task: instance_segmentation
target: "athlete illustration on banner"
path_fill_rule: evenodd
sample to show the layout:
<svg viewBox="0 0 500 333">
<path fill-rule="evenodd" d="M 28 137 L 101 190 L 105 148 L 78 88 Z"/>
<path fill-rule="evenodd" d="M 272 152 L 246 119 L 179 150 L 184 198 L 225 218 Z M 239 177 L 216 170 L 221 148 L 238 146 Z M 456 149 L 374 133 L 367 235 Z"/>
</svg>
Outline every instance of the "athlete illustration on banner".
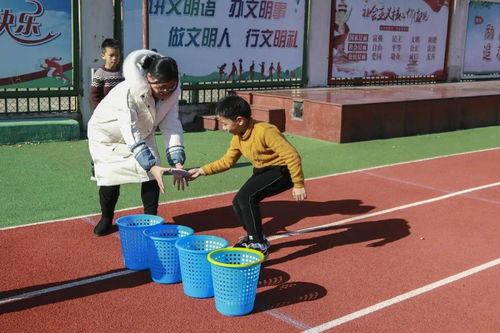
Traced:
<svg viewBox="0 0 500 333">
<path fill-rule="evenodd" d="M 274 69 L 274 64 L 272 61 L 268 69 L 269 76 L 268 77 L 268 79 L 272 80 L 273 79 Z"/>
<path fill-rule="evenodd" d="M 282 69 L 281 62 L 278 62 L 277 65 L 276 69 L 277 77 L 278 80 L 281 79 Z"/>
<path fill-rule="evenodd" d="M 249 72 L 250 80 L 253 80 L 255 71 L 255 62 L 256 61 L 252 60 L 252 63 L 249 68 Z"/>
<path fill-rule="evenodd" d="M 226 74 L 225 69 L 227 65 L 228 64 L 224 63 L 220 66 L 217 66 L 217 67 L 219 74 L 219 81 L 223 81 L 222 80 L 225 76 Z"/>
<path fill-rule="evenodd" d="M 47 71 L 46 74 L 47 77 L 52 77 L 63 81 L 63 83 L 69 83 L 70 79 L 65 76 L 64 73 L 63 66 L 57 62 L 63 59 L 60 57 L 53 57 L 51 58 L 46 58 L 44 61 L 45 64 L 40 65 L 40 67 Z"/>
<path fill-rule="evenodd" d="M 238 61 L 239 63 L 239 80 L 242 80 L 243 78 L 243 59 L 240 58 Z"/>
<path fill-rule="evenodd" d="M 281 61 L 271 61 L 268 66 L 264 61 L 256 64 L 255 60 L 252 60 L 250 66 L 248 67 L 248 71 L 244 71 L 244 65 L 245 61 L 242 57 L 236 60 L 238 61 L 231 61 L 231 70 L 226 73 L 227 63 L 223 63 L 221 66 L 217 66 L 219 77 L 219 81 L 231 82 L 236 83 L 234 82 L 258 79 L 263 80 L 272 80 L 276 79 L 280 80 L 285 79 L 292 79 L 296 78 L 296 73 L 290 70 L 284 69 Z M 260 66 L 260 76 L 255 77 L 256 72 L 255 69 L 256 65 Z"/>
<path fill-rule="evenodd" d="M 264 73 L 265 71 L 265 63 L 266 62 L 262 61 L 259 66 L 260 66 L 260 77 L 261 79 L 265 79 Z"/>
</svg>

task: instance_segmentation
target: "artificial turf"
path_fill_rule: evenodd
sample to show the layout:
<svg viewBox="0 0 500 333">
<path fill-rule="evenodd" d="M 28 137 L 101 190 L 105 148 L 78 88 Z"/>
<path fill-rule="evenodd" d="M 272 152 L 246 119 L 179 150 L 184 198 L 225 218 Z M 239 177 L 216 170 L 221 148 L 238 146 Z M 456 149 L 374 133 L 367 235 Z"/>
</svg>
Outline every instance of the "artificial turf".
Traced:
<svg viewBox="0 0 500 333">
<path fill-rule="evenodd" d="M 90 178 L 90 159 L 86 140 L 76 141 L 10 145 L 0 146 L 0 228 L 97 213 L 99 209 L 97 193 L 98 188 Z M 435 134 L 340 144 L 285 134 L 287 138 L 297 149 L 302 157 L 304 175 L 308 178 L 406 161 L 491 148 L 500 147 L 500 126 L 479 128 Z M 243 157 L 233 169 L 217 175 L 201 178 L 191 183 L 185 191 L 178 191 L 169 185 L 166 193 L 160 196 L 161 202 L 237 190 L 251 173 L 251 165 Z M 230 135 L 221 131 L 185 133 L 185 145 L 188 159 L 184 167 L 189 168 L 202 165 L 223 155 L 229 143 Z M 127 184 L 122 187 L 117 209 L 141 206 L 139 184 Z M 163 141 L 159 135 L 156 140 L 163 151 Z M 171 177 L 166 176 L 166 182 L 170 183 Z"/>
</svg>

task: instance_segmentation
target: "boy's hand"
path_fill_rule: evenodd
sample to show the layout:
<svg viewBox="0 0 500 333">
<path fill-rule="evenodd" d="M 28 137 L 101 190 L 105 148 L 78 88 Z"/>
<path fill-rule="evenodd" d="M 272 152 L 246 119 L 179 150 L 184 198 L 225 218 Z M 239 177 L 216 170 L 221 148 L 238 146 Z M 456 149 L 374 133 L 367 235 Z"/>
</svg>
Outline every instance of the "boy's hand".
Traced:
<svg viewBox="0 0 500 333">
<path fill-rule="evenodd" d="M 170 168 L 165 168 L 160 166 L 154 165 L 155 166 L 151 167 L 150 171 L 156 180 L 159 186 L 161 193 L 164 193 L 165 187 L 164 188 L 163 178 L 163 174 L 170 171 Z"/>
<path fill-rule="evenodd" d="M 307 198 L 306 189 L 304 188 L 293 188 L 292 193 L 293 198 L 297 201 L 301 201 L 306 199 Z"/>
<path fill-rule="evenodd" d="M 189 186 L 188 183 L 187 179 L 183 176 L 178 174 L 173 174 L 173 186 L 178 188 L 176 189 L 179 190 L 183 190 L 186 188 L 185 187 Z M 182 169 L 183 171 L 184 165 L 180 163 L 176 163 L 175 166 L 176 169 Z"/>
<path fill-rule="evenodd" d="M 194 180 L 200 176 L 206 175 L 205 174 L 201 168 L 194 168 L 189 170 L 190 176 L 188 180 Z"/>
<path fill-rule="evenodd" d="M 178 190 L 184 190 L 185 188 L 185 187 L 189 186 L 188 183 L 188 179 L 183 176 L 179 174 L 173 174 L 173 184 L 175 188 L 176 186 Z"/>
</svg>

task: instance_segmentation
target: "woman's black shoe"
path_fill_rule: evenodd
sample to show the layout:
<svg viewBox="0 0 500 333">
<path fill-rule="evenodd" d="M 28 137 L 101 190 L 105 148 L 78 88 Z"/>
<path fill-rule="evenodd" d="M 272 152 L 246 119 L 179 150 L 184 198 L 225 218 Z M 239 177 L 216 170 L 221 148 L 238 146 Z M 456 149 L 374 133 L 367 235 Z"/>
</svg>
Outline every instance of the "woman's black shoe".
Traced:
<svg viewBox="0 0 500 333">
<path fill-rule="evenodd" d="M 112 220 L 108 219 L 101 218 L 101 219 L 97 225 L 95 226 L 94 231 L 93 230 L 95 236 L 103 236 L 111 232 Z"/>
</svg>

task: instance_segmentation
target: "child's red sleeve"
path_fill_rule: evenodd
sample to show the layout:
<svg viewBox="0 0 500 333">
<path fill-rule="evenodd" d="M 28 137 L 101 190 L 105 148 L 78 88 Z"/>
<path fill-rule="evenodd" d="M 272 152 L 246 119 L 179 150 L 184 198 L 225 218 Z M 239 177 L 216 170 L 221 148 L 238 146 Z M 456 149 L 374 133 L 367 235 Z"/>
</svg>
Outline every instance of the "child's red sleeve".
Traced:
<svg viewBox="0 0 500 333">
<path fill-rule="evenodd" d="M 89 91 L 89 99 L 92 107 L 94 110 L 103 98 L 104 96 L 104 81 L 100 76 L 96 75 L 94 75 Z"/>
</svg>

